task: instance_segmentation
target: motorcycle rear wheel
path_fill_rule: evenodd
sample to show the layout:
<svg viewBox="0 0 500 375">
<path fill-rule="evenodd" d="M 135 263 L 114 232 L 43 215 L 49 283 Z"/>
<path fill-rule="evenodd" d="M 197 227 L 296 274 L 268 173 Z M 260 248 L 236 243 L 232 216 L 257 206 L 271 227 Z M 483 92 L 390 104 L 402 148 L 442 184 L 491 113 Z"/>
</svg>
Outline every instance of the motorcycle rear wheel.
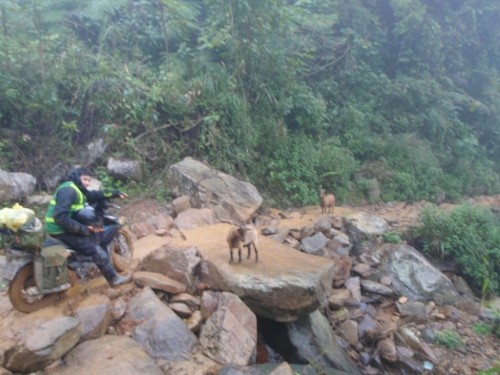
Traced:
<svg viewBox="0 0 500 375">
<path fill-rule="evenodd" d="M 44 295 L 41 299 L 30 303 L 23 295 L 23 291 L 31 287 L 35 286 L 34 271 L 33 263 L 28 263 L 19 270 L 9 285 L 8 295 L 11 303 L 16 310 L 26 313 L 33 312 L 53 304 L 60 298 L 60 293 L 53 293 Z"/>
<path fill-rule="evenodd" d="M 124 272 L 130 270 L 133 264 L 133 252 L 134 250 L 132 238 L 129 232 L 125 229 L 121 229 L 117 235 L 113 240 L 109 246 L 110 255 L 112 263 L 114 267 L 117 272 Z"/>
</svg>

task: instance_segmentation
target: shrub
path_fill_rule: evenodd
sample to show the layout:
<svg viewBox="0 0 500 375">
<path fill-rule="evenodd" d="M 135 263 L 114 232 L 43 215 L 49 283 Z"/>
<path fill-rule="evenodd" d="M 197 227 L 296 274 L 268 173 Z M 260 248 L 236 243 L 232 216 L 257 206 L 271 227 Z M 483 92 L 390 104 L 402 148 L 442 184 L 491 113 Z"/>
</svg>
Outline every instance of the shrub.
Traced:
<svg viewBox="0 0 500 375">
<path fill-rule="evenodd" d="M 498 375 L 500 372 L 500 362 L 496 362 L 498 363 L 493 367 L 489 369 L 483 371 L 479 371 L 478 374 L 479 375 Z"/>
<path fill-rule="evenodd" d="M 500 220 L 489 210 L 480 207 L 468 205 L 461 205 L 449 212 L 439 209 L 432 204 L 422 209 L 421 218 L 422 225 L 415 229 L 414 233 L 423 243 L 423 250 L 428 253 L 438 254 L 442 257 L 449 257 L 457 262 L 462 273 L 477 290 L 483 290 L 484 294 L 500 291 Z"/>
<path fill-rule="evenodd" d="M 448 329 L 446 329 L 436 332 L 435 341 L 436 343 L 446 347 L 446 348 L 454 350 L 455 349 L 462 345 L 463 345 L 463 343 L 459 335 L 456 331 Z"/>
<path fill-rule="evenodd" d="M 393 244 L 399 243 L 402 241 L 402 237 L 400 233 L 396 232 L 388 231 L 389 232 L 385 232 L 383 235 L 384 242 L 389 243 L 395 243 Z"/>
<path fill-rule="evenodd" d="M 473 327 L 474 332 L 481 335 L 487 335 L 491 333 L 492 333 L 493 328 L 492 325 L 483 323 L 476 323 Z"/>
<path fill-rule="evenodd" d="M 265 161 L 260 169 L 256 168 L 254 180 L 258 181 L 262 191 L 273 197 L 278 205 L 303 205 L 318 204 L 318 189 L 321 184 L 327 191 L 334 193 L 338 202 L 342 202 L 349 192 L 349 180 L 358 167 L 358 163 L 354 159 L 348 150 L 331 143 L 317 143 L 308 138 L 301 136 L 292 135 L 275 139 L 273 143 L 273 149 L 269 151 L 269 155 L 261 158 Z"/>
</svg>

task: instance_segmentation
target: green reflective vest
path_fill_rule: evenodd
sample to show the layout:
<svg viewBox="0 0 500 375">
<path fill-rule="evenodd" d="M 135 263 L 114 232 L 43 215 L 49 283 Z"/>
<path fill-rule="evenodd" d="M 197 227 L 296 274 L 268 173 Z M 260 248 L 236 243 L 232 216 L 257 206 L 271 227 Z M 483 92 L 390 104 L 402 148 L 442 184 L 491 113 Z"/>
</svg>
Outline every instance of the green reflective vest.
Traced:
<svg viewBox="0 0 500 375">
<path fill-rule="evenodd" d="M 59 186 L 49 204 L 47 212 L 45 218 L 45 229 L 46 233 L 51 234 L 60 234 L 65 232 L 65 230 L 55 222 L 53 215 L 56 204 L 56 196 L 58 191 L 62 188 L 66 187 L 70 187 L 74 189 L 77 194 L 77 201 L 71 205 L 70 210 L 71 216 L 76 212 L 83 208 L 86 198 L 84 195 L 72 181 L 67 181 Z"/>
</svg>

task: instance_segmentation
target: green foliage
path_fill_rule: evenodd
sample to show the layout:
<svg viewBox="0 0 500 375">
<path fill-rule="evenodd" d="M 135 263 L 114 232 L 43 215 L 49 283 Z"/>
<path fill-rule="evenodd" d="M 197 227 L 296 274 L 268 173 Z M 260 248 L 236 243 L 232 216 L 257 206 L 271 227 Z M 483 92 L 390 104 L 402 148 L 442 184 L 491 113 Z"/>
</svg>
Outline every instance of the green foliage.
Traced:
<svg viewBox="0 0 500 375">
<path fill-rule="evenodd" d="M 473 327 L 473 331 L 478 334 L 483 335 L 488 335 L 492 333 L 493 326 L 491 324 L 481 323 L 475 323 Z"/>
<path fill-rule="evenodd" d="M 317 204 L 317 185 L 318 177 L 315 166 L 318 160 L 315 145 L 311 142 L 306 143 L 299 137 L 291 137 L 287 140 L 284 140 L 277 144 L 275 150 L 268 158 L 264 168 L 260 173 L 263 179 L 260 181 L 259 185 L 267 186 L 267 191 L 280 203 L 284 205 L 290 204 L 294 205 Z"/>
<path fill-rule="evenodd" d="M 362 180 L 366 185 L 366 179 L 376 179 L 380 185 L 382 193 L 382 200 L 387 201 L 399 200 L 408 201 L 415 201 L 424 199 L 432 201 L 440 191 L 446 190 L 446 182 L 445 175 L 439 164 L 439 160 L 433 152 L 430 143 L 419 139 L 414 135 L 404 135 L 389 136 L 383 137 L 360 137 L 357 142 L 359 148 L 364 150 L 366 161 L 360 172 L 364 180 L 359 179 L 360 189 L 367 190 L 370 186 L 364 186 Z"/>
<path fill-rule="evenodd" d="M 101 167 L 97 167 L 95 173 L 96 177 L 101 183 L 104 189 L 108 190 L 112 190 L 117 189 L 119 190 L 123 188 L 123 182 L 120 181 L 115 179 L 108 174 L 105 167 L 99 166 Z"/>
<path fill-rule="evenodd" d="M 435 338 L 435 342 L 451 350 L 454 350 L 463 345 L 463 341 L 461 340 L 460 336 L 456 331 L 448 329 L 443 329 L 443 330 L 436 332 Z"/>
<path fill-rule="evenodd" d="M 478 375 L 496 375 L 500 374 L 500 362 L 497 361 L 496 365 L 493 367 L 489 369 L 481 371 L 478 372 Z"/>
<path fill-rule="evenodd" d="M 0 3 L 0 167 L 33 173 L 39 180 L 46 169 L 61 162 L 78 163 L 81 149 L 98 137 L 105 139 L 109 155 L 140 159 L 151 179 L 168 165 L 187 155 L 203 160 L 224 171 L 250 180 L 267 196 L 283 204 L 316 204 L 318 184 L 335 193 L 339 202 L 359 200 L 433 200 L 440 195 L 452 200 L 467 195 L 500 193 L 499 64 L 499 5 L 491 0 L 478 4 L 470 2 L 386 1 L 380 3 L 331 0 L 297 2 L 257 0 L 202 0 L 55 0 L 24 2 L 5 0 Z"/>
<path fill-rule="evenodd" d="M 272 144 L 273 148 L 266 157 L 262 167 L 256 171 L 256 184 L 272 195 L 279 205 L 299 205 L 318 204 L 318 190 L 320 186 L 335 194 L 338 202 L 343 200 L 348 195 L 349 182 L 352 175 L 356 170 L 358 165 L 348 150 L 342 148 L 330 142 L 324 143 L 315 143 L 302 136 L 292 135 L 276 139 Z"/>
<path fill-rule="evenodd" d="M 401 233 L 390 231 L 383 233 L 383 238 L 384 242 L 388 243 L 392 243 L 394 244 L 402 242 L 402 238 Z"/>
<path fill-rule="evenodd" d="M 468 205 L 461 205 L 449 212 L 440 209 L 430 204 L 422 210 L 421 217 L 422 225 L 415 229 L 414 235 L 424 242 L 424 252 L 438 254 L 443 257 L 450 257 L 458 263 L 461 271 L 477 290 L 486 289 L 482 292 L 498 293 L 500 289 L 500 219 L 487 209 Z"/>
</svg>

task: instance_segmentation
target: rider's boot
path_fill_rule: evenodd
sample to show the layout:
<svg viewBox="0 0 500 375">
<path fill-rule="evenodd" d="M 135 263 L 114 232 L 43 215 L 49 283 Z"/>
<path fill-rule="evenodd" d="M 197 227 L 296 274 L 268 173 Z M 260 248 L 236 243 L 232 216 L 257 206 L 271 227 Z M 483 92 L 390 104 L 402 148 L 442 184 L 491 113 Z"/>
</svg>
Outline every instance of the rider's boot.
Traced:
<svg viewBox="0 0 500 375">
<path fill-rule="evenodd" d="M 117 286 L 128 283 L 132 280 L 132 274 L 121 275 L 117 273 L 111 264 L 108 264 L 102 268 L 101 272 L 110 285 L 114 287 Z"/>
<path fill-rule="evenodd" d="M 116 272 L 116 276 L 109 282 L 112 287 L 117 286 L 128 283 L 131 281 L 132 281 L 132 274 L 121 275 L 117 273 Z"/>
</svg>

